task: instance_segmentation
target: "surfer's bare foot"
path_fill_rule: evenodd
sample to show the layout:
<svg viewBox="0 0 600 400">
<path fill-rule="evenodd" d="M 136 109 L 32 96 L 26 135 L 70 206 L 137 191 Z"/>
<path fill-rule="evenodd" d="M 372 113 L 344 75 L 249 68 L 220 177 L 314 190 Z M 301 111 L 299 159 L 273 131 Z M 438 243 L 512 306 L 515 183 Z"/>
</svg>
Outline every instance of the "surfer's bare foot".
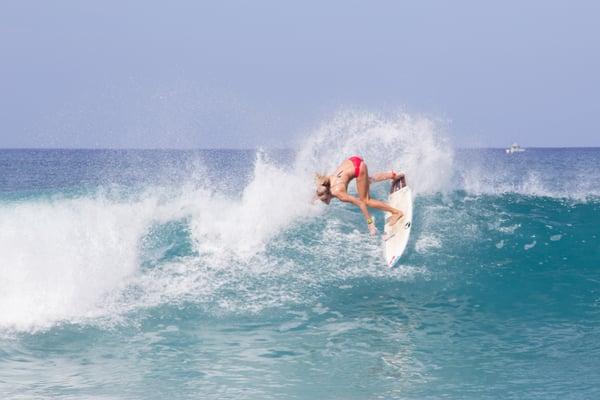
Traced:
<svg viewBox="0 0 600 400">
<path fill-rule="evenodd" d="M 403 187 L 406 186 L 405 174 L 402 172 L 398 173 L 394 173 L 392 179 L 392 184 L 393 186 L 397 184 L 398 183 L 400 183 L 401 186 L 399 187 Z"/>
<path fill-rule="evenodd" d="M 403 218 L 404 214 L 400 211 L 398 213 L 394 213 L 389 217 L 388 222 L 389 220 L 389 225 L 392 226 L 396 224 L 399 220 Z"/>
<path fill-rule="evenodd" d="M 405 177 L 405 174 L 402 172 L 398 172 L 400 173 L 393 173 L 393 175 L 392 180 L 395 181 L 406 178 Z"/>
</svg>

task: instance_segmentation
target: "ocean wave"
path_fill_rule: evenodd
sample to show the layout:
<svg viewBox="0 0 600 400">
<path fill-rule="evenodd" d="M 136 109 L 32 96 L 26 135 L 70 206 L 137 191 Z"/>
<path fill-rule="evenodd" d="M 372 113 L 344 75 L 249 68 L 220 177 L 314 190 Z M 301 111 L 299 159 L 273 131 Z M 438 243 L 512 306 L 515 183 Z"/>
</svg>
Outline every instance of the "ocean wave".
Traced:
<svg viewBox="0 0 600 400">
<path fill-rule="evenodd" d="M 347 110 L 316 129 L 288 162 L 277 161 L 266 151 L 257 152 L 247 171 L 194 165 L 190 179 L 172 184 L 146 185 L 144 189 L 114 194 L 107 186 L 99 186 L 95 193 L 16 199 L 0 202 L 0 331 L 32 332 L 51 328 L 63 323 L 109 326 L 127 322 L 130 313 L 165 304 L 194 303 L 212 313 L 251 313 L 288 304 L 315 303 L 329 287 L 346 287 L 358 279 L 405 280 L 429 276 L 462 253 L 490 241 L 492 251 L 520 250 L 534 255 L 542 246 L 564 244 L 565 230 L 552 231 L 543 240 L 527 234 L 528 216 L 516 213 L 502 197 L 509 192 L 525 196 L 523 202 L 558 214 L 561 204 L 544 204 L 542 197 L 563 197 L 564 193 L 593 195 L 594 182 L 577 177 L 553 191 L 551 181 L 537 170 L 517 176 L 515 172 L 469 158 L 467 163 L 457 155 L 431 120 L 402 114 L 390 116 Z M 380 238 L 369 238 L 360 213 L 355 208 L 336 203 L 328 207 L 312 201 L 314 172 L 330 172 L 347 155 L 362 154 L 372 171 L 393 169 L 405 171 L 416 195 L 414 233 L 402 266 L 393 270 L 385 268 Z M 386 197 L 387 184 L 372 185 L 375 197 Z M 376 219 L 381 226 L 381 215 L 376 213 Z M 243 184 L 235 177 L 243 174 Z"/>
</svg>

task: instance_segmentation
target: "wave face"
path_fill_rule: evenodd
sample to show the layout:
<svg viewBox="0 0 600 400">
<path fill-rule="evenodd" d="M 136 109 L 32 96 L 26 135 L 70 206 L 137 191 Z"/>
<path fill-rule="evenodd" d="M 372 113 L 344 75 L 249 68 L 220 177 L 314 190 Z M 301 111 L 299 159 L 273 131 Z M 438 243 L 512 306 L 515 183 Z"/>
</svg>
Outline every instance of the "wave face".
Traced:
<svg viewBox="0 0 600 400">
<path fill-rule="evenodd" d="M 443 396 L 477 398 L 596 398 L 600 393 L 599 297 L 600 149 L 532 149 L 508 156 L 501 150 L 455 150 L 431 120 L 405 115 L 387 116 L 345 111 L 311 133 L 297 151 L 162 151 L 0 150 L 0 318 L 0 392 L 3 398 L 195 398 L 438 398 Z M 342 204 L 311 204 L 314 172 L 330 172 L 344 157 L 361 154 L 371 170 L 404 170 L 415 193 L 413 233 L 400 268 L 386 269 L 380 239 L 369 237 L 358 209 Z M 387 183 L 373 185 L 374 197 L 385 198 Z M 382 231 L 383 215 L 375 212 L 376 221 Z"/>
</svg>

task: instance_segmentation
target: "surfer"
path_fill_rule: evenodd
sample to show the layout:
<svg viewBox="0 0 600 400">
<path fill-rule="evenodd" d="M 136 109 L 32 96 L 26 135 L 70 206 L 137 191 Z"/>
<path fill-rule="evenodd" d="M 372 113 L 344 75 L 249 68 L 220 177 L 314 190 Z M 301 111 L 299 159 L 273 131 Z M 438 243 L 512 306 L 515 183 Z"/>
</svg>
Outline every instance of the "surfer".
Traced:
<svg viewBox="0 0 600 400">
<path fill-rule="evenodd" d="M 329 204 L 332 198 L 336 198 L 341 201 L 351 203 L 359 207 L 365 218 L 371 235 L 376 235 L 377 231 L 373 219 L 369 214 L 368 207 L 380 209 L 391 213 L 389 221 L 390 225 L 394 225 L 397 221 L 403 217 L 402 211 L 394 208 L 382 201 L 377 200 L 370 197 L 369 188 L 370 182 L 377 182 L 389 179 L 393 181 L 404 179 L 404 173 L 386 172 L 381 172 L 369 177 L 366 163 L 358 156 L 353 156 L 343 161 L 336 169 L 336 172 L 331 176 L 316 175 L 316 195 L 324 204 Z M 348 194 L 347 189 L 350 181 L 356 177 L 356 185 L 358 194 L 358 198 Z"/>
</svg>

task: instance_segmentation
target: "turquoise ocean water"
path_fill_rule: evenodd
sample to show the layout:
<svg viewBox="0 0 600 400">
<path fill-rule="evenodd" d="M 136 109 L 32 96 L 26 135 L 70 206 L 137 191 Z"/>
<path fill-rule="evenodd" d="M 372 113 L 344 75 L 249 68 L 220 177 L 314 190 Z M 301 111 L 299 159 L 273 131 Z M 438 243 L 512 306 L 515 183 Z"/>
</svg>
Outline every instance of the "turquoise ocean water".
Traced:
<svg viewBox="0 0 600 400">
<path fill-rule="evenodd" d="M 4 399 L 440 399 L 600 399 L 600 149 L 529 149 L 522 154 L 506 155 L 502 149 L 456 150 L 422 121 L 406 120 L 385 121 L 357 118 L 330 124 L 313 134 L 297 151 L 205 150 L 201 151 L 1 150 L 0 158 L 0 397 Z M 371 171 L 393 168 L 404 170 L 415 193 L 412 237 L 400 266 L 392 271 L 385 266 L 380 238 L 371 238 L 358 210 L 342 203 L 311 204 L 312 172 L 329 170 L 345 157 L 357 153 L 365 157 Z M 387 183 L 373 186 L 374 197 L 385 198 Z M 375 213 L 381 231 L 383 215 Z"/>
</svg>

